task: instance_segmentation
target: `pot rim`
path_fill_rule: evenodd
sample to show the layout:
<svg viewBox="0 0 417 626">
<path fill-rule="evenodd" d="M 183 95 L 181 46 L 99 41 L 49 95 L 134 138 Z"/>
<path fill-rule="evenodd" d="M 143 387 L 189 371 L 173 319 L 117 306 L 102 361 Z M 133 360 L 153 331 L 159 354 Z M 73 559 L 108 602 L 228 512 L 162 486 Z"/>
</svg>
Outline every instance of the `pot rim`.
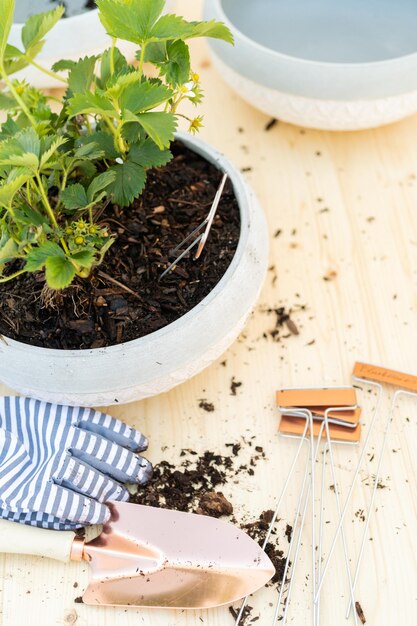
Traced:
<svg viewBox="0 0 417 626">
<path fill-rule="evenodd" d="M 93 8 L 73 16 L 67 17 L 63 20 L 57 23 L 67 24 L 71 26 L 77 26 L 76 22 L 85 19 L 90 15 L 94 15 L 98 13 L 98 8 Z M 19 30 L 24 26 L 25 22 L 17 22 L 13 21 L 12 28 L 15 27 Z"/>
<path fill-rule="evenodd" d="M 99 348 L 75 349 L 59 349 L 36 346 L 13 339 L 4 334 L 0 334 L 0 339 L 15 349 L 19 349 L 23 352 L 34 351 L 58 358 L 84 358 L 88 355 L 95 356 L 106 354 L 115 354 L 126 350 L 126 346 L 136 346 L 145 340 L 159 339 L 173 329 L 178 330 L 181 326 L 185 326 L 190 318 L 198 314 L 198 310 L 205 307 L 222 291 L 224 286 L 230 279 L 236 271 L 245 248 L 249 233 L 248 207 L 249 203 L 249 188 L 242 175 L 229 159 L 208 143 L 185 132 L 177 131 L 174 137 L 218 167 L 228 172 L 239 205 L 240 217 L 240 229 L 238 245 L 231 262 L 220 280 L 202 300 L 186 313 L 176 320 L 157 330 L 142 337 L 114 345 Z M 207 152 L 213 158 L 207 159 Z"/>
<path fill-rule="evenodd" d="M 327 68 L 354 69 L 359 71 L 370 68 L 388 66 L 386 67 L 395 66 L 400 62 L 417 57 L 417 51 L 387 59 L 377 61 L 353 62 L 345 62 L 317 61 L 287 54 L 273 49 L 253 39 L 241 31 L 227 16 L 223 8 L 223 0 L 212 0 L 221 20 L 227 25 L 232 32 L 236 34 L 243 40 L 263 53 L 267 53 L 278 59 L 311 66 Z"/>
</svg>

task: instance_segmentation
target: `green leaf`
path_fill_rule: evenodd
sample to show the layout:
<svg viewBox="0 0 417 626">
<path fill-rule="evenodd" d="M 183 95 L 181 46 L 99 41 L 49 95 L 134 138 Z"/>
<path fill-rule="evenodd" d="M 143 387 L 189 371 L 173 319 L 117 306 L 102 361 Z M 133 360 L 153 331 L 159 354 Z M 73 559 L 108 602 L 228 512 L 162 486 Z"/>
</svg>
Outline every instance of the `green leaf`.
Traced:
<svg viewBox="0 0 417 626">
<path fill-rule="evenodd" d="M 1 92 L 0 93 L 0 110 L 9 110 L 17 107 L 17 104 L 15 100 Z"/>
<path fill-rule="evenodd" d="M 7 141 L 0 143 L 0 163 L 12 165 L 19 167 L 26 167 L 33 170 L 38 168 L 39 164 L 40 145 L 40 139 L 36 132 L 33 128 L 26 128 Z"/>
<path fill-rule="evenodd" d="M 10 75 L 21 69 L 25 68 L 29 63 L 24 57 L 24 53 L 14 46 L 7 44 L 4 54 L 4 65 L 6 73 Z"/>
<path fill-rule="evenodd" d="M 23 57 L 13 59 L 6 61 L 5 61 L 4 65 L 6 74 L 9 76 L 25 68 L 29 65 L 29 62 L 22 56 Z"/>
<path fill-rule="evenodd" d="M 109 133 L 102 131 L 95 131 L 93 134 L 78 138 L 75 145 L 80 149 L 90 145 L 94 146 L 94 149 L 102 150 L 104 158 L 115 159 L 120 155 L 115 148 L 113 137 Z M 74 156 L 80 156 L 84 153 L 79 154 L 77 149 Z M 94 158 L 92 155 L 90 158 Z"/>
<path fill-rule="evenodd" d="M 51 257 L 65 258 L 64 252 L 60 246 L 54 242 L 49 241 L 41 245 L 30 250 L 26 257 L 26 261 L 25 270 L 31 272 L 41 270 L 45 265 L 47 259 Z"/>
<path fill-rule="evenodd" d="M 2 60 L 6 47 L 13 21 L 14 12 L 15 0 L 0 0 L 0 60 Z"/>
<path fill-rule="evenodd" d="M 108 188 L 108 192 L 112 194 L 113 201 L 121 206 L 128 206 L 133 200 L 139 196 L 144 187 L 146 179 L 146 174 L 144 169 L 139 165 L 128 160 L 122 164 L 118 164 L 112 167 L 111 171 L 115 172 L 115 179 Z"/>
<path fill-rule="evenodd" d="M 87 198 L 89 203 L 93 202 L 96 198 L 98 194 L 104 190 L 115 180 L 116 176 L 115 172 L 111 170 L 107 170 L 93 179 L 87 190 Z"/>
<path fill-rule="evenodd" d="M 11 238 L 7 239 L 5 244 L 0 247 L 0 271 L 2 268 L 2 266 L 11 261 L 15 258 L 18 252 L 18 246 L 16 242 Z"/>
<path fill-rule="evenodd" d="M 166 49 L 166 41 L 162 42 L 152 42 L 147 44 L 144 58 L 145 62 L 149 62 L 157 64 L 162 63 L 166 60 L 167 56 Z M 140 49 L 136 54 L 136 59 L 139 60 L 141 52 Z"/>
<path fill-rule="evenodd" d="M 76 159 L 87 160 L 85 159 L 93 160 L 101 158 L 105 156 L 104 150 L 100 149 L 97 142 L 91 141 L 83 145 L 82 145 L 74 151 L 74 156 Z"/>
<path fill-rule="evenodd" d="M 15 209 L 14 212 L 15 215 L 21 223 L 26 224 L 32 227 L 35 226 L 41 226 L 46 222 L 46 217 L 34 209 L 33 209 L 27 205 L 20 206 L 20 210 Z"/>
<path fill-rule="evenodd" d="M 168 42 L 166 50 L 167 50 L 167 58 L 166 62 L 159 64 L 160 71 L 161 75 L 165 76 L 166 80 L 170 85 L 176 86 L 187 82 L 190 75 L 190 56 L 188 47 L 181 39 L 173 42 Z"/>
<path fill-rule="evenodd" d="M 122 110 L 127 109 L 133 113 L 137 113 L 149 110 L 165 102 L 172 97 L 172 91 L 165 86 L 161 84 L 147 82 L 127 84 L 120 97 L 120 103 Z"/>
<path fill-rule="evenodd" d="M 21 147 L 23 152 L 31 153 L 39 157 L 40 155 L 40 150 L 41 146 L 40 139 L 36 131 L 32 128 L 27 128 L 18 134 L 15 138 L 17 144 Z"/>
<path fill-rule="evenodd" d="M 4 54 L 4 59 L 6 60 L 10 60 L 18 58 L 24 54 L 21 50 L 14 46 L 8 43 L 6 46 Z"/>
<path fill-rule="evenodd" d="M 78 161 L 76 169 L 77 173 L 82 179 L 86 180 L 90 180 L 95 176 L 97 172 L 97 168 L 93 161 L 90 160 Z"/>
<path fill-rule="evenodd" d="M 148 137 L 145 141 L 140 144 L 135 144 L 130 148 L 129 155 L 129 160 L 139 164 L 146 169 L 152 167 L 161 167 L 169 162 L 172 158 L 172 153 L 168 150 L 162 150 Z"/>
<path fill-rule="evenodd" d="M 85 207 L 88 203 L 87 195 L 85 190 L 83 186 L 79 183 L 75 183 L 67 187 L 60 192 L 60 198 L 64 206 L 68 210 L 76 210 Z"/>
<path fill-rule="evenodd" d="M 205 36 L 206 37 L 220 39 L 232 44 L 234 43 L 233 35 L 229 29 L 224 23 L 213 20 L 204 22 L 188 22 L 181 17 L 169 14 L 161 16 L 153 27 L 149 37 L 150 41 L 163 41 L 179 39 L 186 39 Z"/>
<path fill-rule="evenodd" d="M 58 136 L 51 144 L 46 150 L 42 150 L 40 162 L 40 168 L 43 168 L 62 145 L 64 145 L 69 139 L 61 136 Z"/>
<path fill-rule="evenodd" d="M 211 20 L 212 21 L 194 22 L 189 22 L 190 31 L 186 38 L 204 37 L 208 37 L 222 40 L 233 45 L 234 41 L 233 35 L 228 27 L 224 23 Z"/>
<path fill-rule="evenodd" d="M 174 134 L 177 124 L 174 114 L 167 112 L 147 112 L 136 115 L 138 121 L 152 140 L 156 143 L 161 150 L 169 147 L 170 143 L 174 138 Z"/>
<path fill-rule="evenodd" d="M 107 94 L 112 98 L 118 99 L 123 91 L 130 85 L 133 83 L 139 83 L 141 80 L 141 76 L 132 67 L 132 71 L 123 73 L 114 79 L 110 81 L 110 85 L 106 91 L 106 95 Z"/>
<path fill-rule="evenodd" d="M 94 71 L 98 56 L 83 57 L 70 69 L 68 77 L 68 85 L 70 90 L 73 94 L 78 93 L 83 93 L 89 90 L 94 77 Z"/>
<path fill-rule="evenodd" d="M 26 51 L 33 47 L 36 44 L 40 42 L 59 20 L 62 16 L 65 10 L 64 5 L 58 5 L 55 9 L 42 13 L 35 14 L 29 17 L 22 29 L 21 38 L 22 38 L 22 42 Z"/>
<path fill-rule="evenodd" d="M 93 250 L 88 249 L 84 249 L 77 252 L 72 253 L 70 257 L 75 262 L 82 267 L 90 268 L 95 260 L 95 255 Z"/>
<path fill-rule="evenodd" d="M 97 0 L 97 4 L 99 11 L 99 17 L 108 34 L 114 37 L 140 44 L 148 39 L 153 26 L 163 10 L 165 0 Z"/>
<path fill-rule="evenodd" d="M 130 146 L 140 141 L 145 134 L 143 129 L 140 125 L 135 119 L 132 123 L 124 121 L 121 132 L 123 139 L 125 139 Z"/>
<path fill-rule="evenodd" d="M 154 41 L 162 41 L 187 38 L 191 32 L 190 23 L 179 16 L 171 14 L 167 14 L 162 16 L 155 24 L 150 34 L 150 38 Z"/>
<path fill-rule="evenodd" d="M 8 208 L 16 194 L 25 183 L 30 178 L 30 174 L 23 174 L 16 177 L 12 180 L 8 180 L 7 182 L 0 186 L 0 207 Z"/>
<path fill-rule="evenodd" d="M 20 129 L 19 127 L 10 115 L 8 115 L 7 120 L 0 125 L 1 132 L 0 133 L 0 150 L 1 148 L 1 142 L 14 136 L 18 133 Z"/>
<path fill-rule="evenodd" d="M 111 70 L 111 57 L 112 53 L 111 49 L 106 49 L 103 53 L 101 57 L 100 74 L 100 85 L 102 89 L 105 89 L 113 74 Z M 127 60 L 116 46 L 113 51 L 114 74 L 118 75 L 126 71 L 129 67 Z"/>
<path fill-rule="evenodd" d="M 85 94 L 78 93 L 69 99 L 68 110 L 68 114 L 69 118 L 73 117 L 79 114 L 83 114 L 104 115 L 114 117 L 118 116 L 117 112 L 107 98 L 96 93 L 83 93 Z"/>
<path fill-rule="evenodd" d="M 22 167 L 27 168 L 33 171 L 37 171 L 39 167 L 39 159 L 35 154 L 27 152 L 29 153 L 10 155 L 10 157 L 0 159 L 0 163 L 3 165 L 10 165 L 16 167 Z"/>
<path fill-rule="evenodd" d="M 73 60 L 63 59 L 61 59 L 52 65 L 52 70 L 55 72 L 70 70 L 77 65 L 77 62 Z"/>
<path fill-rule="evenodd" d="M 55 257 L 51 256 L 46 259 L 45 266 L 45 276 L 48 286 L 53 289 L 64 289 L 70 285 L 75 275 L 75 268 L 71 260 L 66 257 Z"/>
</svg>

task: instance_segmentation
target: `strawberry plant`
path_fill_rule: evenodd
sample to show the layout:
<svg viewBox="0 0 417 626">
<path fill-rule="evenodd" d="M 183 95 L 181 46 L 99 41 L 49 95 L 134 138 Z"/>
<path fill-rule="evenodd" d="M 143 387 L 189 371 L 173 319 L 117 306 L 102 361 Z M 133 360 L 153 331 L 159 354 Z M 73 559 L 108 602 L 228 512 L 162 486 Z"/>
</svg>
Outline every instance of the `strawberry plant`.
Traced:
<svg viewBox="0 0 417 626">
<path fill-rule="evenodd" d="M 8 40 L 13 20 L 15 0 L 0 0 L 0 107 L 6 118 L 0 127 L 0 282 L 9 281 L 25 272 L 44 272 L 47 285 L 52 289 L 65 289 L 77 277 L 86 279 L 101 262 L 116 237 L 100 220 L 104 205 L 110 201 L 129 211 L 129 206 L 144 190 L 148 168 L 164 166 L 171 158 L 170 145 L 173 140 L 182 103 L 187 100 L 198 106 L 203 97 L 198 75 L 192 71 L 187 40 L 205 35 L 232 43 L 232 35 L 224 24 L 217 22 L 189 22 L 179 16 L 163 14 L 165 0 L 97 0 L 100 20 L 111 38 L 111 47 L 100 55 L 81 58 L 77 61 L 62 59 L 51 70 L 40 66 L 35 59 L 45 43 L 45 36 L 63 15 L 63 7 L 29 17 L 23 28 L 20 48 L 10 45 Z M 57 78 L 66 90 L 62 99 L 47 96 L 27 83 L 14 79 L 14 73 L 30 64 Z M 137 45 L 136 61 L 130 63 L 116 46 L 118 38 Z M 190 132 L 196 132 L 202 124 L 201 116 L 188 119 Z"/>
</svg>

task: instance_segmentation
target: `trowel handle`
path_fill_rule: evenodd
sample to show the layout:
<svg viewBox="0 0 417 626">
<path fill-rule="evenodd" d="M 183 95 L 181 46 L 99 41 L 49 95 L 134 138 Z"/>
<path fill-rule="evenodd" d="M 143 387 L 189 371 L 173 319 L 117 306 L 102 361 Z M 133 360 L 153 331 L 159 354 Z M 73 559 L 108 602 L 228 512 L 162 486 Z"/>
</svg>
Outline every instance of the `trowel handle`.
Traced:
<svg viewBox="0 0 417 626">
<path fill-rule="evenodd" d="M 0 520 L 0 553 L 26 554 L 30 555 L 43 556 L 57 560 L 68 562 L 71 558 L 75 536 L 75 533 L 71 531 L 59 531 L 43 529 L 5 520 Z"/>
</svg>

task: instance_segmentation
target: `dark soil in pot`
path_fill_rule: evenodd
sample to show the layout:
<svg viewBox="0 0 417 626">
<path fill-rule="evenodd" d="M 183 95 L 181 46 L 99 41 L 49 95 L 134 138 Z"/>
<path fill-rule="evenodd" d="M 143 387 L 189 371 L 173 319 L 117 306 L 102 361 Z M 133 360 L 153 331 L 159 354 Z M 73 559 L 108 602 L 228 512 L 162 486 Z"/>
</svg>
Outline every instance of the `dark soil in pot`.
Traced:
<svg viewBox="0 0 417 626">
<path fill-rule="evenodd" d="M 59 5 L 64 5 L 65 9 L 64 17 L 71 17 L 88 11 L 96 8 L 94 0 L 16 0 L 15 14 L 14 19 L 15 23 L 24 23 L 28 17 L 34 14 L 48 11 Z"/>
<path fill-rule="evenodd" d="M 117 236 L 104 261 L 88 280 L 80 280 L 64 291 L 48 293 L 42 273 L 24 274 L 12 281 L 0 284 L 0 334 L 28 344 L 50 348 L 67 349 L 83 349 L 104 347 L 139 338 L 159 329 L 176 320 L 196 306 L 217 284 L 229 266 L 237 247 L 240 231 L 239 209 L 231 183 L 227 181 L 209 237 L 201 257 L 195 262 L 192 257 L 182 259 L 174 271 L 159 281 L 163 269 L 173 260 L 170 253 L 207 215 L 221 178 L 221 173 L 214 166 L 179 142 L 175 142 L 172 147 L 174 158 L 167 166 L 149 171 L 146 187 L 140 198 L 129 208 L 122 209 L 109 203 L 101 219 Z"/>
</svg>

